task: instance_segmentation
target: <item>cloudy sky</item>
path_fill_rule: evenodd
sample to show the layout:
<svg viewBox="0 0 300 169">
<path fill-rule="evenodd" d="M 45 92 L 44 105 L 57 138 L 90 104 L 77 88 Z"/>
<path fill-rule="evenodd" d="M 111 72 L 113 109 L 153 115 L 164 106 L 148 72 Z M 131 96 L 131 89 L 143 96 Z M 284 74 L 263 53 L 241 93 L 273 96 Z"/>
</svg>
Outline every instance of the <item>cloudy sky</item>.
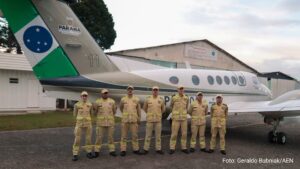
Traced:
<svg viewBox="0 0 300 169">
<path fill-rule="evenodd" d="M 117 33 L 117 38 L 114 45 L 111 49 L 113 51 L 117 50 L 144 47 L 192 40 L 207 39 L 214 43 L 249 65 L 262 72 L 281 71 L 299 79 L 300 79 L 300 0 L 228 0 L 126 0 L 104 0 L 113 16 Z"/>
</svg>

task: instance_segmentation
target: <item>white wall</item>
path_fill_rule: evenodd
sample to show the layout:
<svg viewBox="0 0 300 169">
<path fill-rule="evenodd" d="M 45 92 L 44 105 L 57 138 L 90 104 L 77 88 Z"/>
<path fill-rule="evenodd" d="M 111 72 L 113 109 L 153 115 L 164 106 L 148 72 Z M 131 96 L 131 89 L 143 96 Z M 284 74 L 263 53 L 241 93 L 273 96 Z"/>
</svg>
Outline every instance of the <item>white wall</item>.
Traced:
<svg viewBox="0 0 300 169">
<path fill-rule="evenodd" d="M 42 87 L 31 71 L 27 71 L 5 70 L 0 70 L 0 112 L 7 111 L 24 111 L 47 110 L 56 110 L 56 99 L 47 97 L 43 92 Z M 9 82 L 9 78 L 18 78 L 18 84 L 14 84 Z"/>
</svg>

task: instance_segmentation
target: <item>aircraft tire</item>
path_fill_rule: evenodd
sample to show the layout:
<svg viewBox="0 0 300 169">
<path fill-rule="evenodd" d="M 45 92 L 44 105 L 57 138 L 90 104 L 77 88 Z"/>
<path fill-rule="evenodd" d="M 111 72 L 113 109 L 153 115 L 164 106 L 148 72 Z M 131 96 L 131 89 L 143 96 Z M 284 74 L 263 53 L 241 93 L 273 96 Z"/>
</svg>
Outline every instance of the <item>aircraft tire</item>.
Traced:
<svg viewBox="0 0 300 169">
<path fill-rule="evenodd" d="M 285 133 L 281 132 L 280 131 L 277 135 L 277 143 L 280 144 L 284 145 L 286 142 L 287 138 Z"/>
<path fill-rule="evenodd" d="M 275 143 L 276 142 L 276 138 L 273 133 L 273 131 L 270 131 L 268 134 L 268 141 L 271 143 Z"/>
</svg>

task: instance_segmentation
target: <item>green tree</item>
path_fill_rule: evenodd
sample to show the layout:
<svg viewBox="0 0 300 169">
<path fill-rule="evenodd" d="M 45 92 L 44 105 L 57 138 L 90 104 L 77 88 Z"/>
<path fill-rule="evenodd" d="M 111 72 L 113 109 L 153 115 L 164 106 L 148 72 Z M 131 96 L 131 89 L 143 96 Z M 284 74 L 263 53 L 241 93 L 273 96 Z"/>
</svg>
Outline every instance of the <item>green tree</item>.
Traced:
<svg viewBox="0 0 300 169">
<path fill-rule="evenodd" d="M 116 32 L 114 29 L 114 24 L 112 15 L 109 12 L 103 0 L 83 0 L 77 3 L 77 0 L 66 0 L 66 2 L 70 4 L 71 7 L 80 20 L 90 33 L 97 43 L 102 49 L 109 49 L 114 43 L 116 36 Z M 7 48 L 7 52 L 11 52 L 13 48 L 16 48 L 17 53 L 21 54 L 22 52 L 21 48 L 14 36 L 11 30 L 7 25 L 2 23 L 0 26 L 0 46 Z"/>
<path fill-rule="evenodd" d="M 18 54 L 22 54 L 22 52 L 21 48 L 14 35 L 12 31 L 8 26 L 7 24 L 3 24 L 0 28 L 0 46 L 7 48 L 6 51 L 8 53 L 9 53 L 14 49 L 12 48 L 16 48 L 17 55 Z"/>
<path fill-rule="evenodd" d="M 103 1 L 104 0 L 83 0 L 77 3 L 71 3 L 70 5 L 73 10 L 83 24 L 91 34 L 92 36 L 100 47 L 104 49 L 109 49 L 114 43 L 116 36 L 116 32 L 114 29 L 114 23 L 112 15 L 110 14 L 106 5 Z"/>
</svg>

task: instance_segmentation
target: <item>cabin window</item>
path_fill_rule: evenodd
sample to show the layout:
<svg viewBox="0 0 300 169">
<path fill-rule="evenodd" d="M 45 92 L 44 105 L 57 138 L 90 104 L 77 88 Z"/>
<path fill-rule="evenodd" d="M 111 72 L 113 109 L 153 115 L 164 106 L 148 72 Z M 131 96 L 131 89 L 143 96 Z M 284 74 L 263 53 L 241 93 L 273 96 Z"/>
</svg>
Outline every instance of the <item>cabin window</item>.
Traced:
<svg viewBox="0 0 300 169">
<path fill-rule="evenodd" d="M 209 84 L 212 85 L 214 84 L 214 78 L 212 76 L 208 76 L 207 79 Z"/>
<path fill-rule="evenodd" d="M 178 77 L 174 76 L 173 76 L 169 78 L 169 81 L 173 84 L 178 84 L 179 82 L 179 81 Z"/>
<path fill-rule="evenodd" d="M 198 76 L 194 75 L 192 77 L 192 81 L 194 85 L 199 85 L 200 84 L 200 80 Z"/>
<path fill-rule="evenodd" d="M 228 76 L 224 76 L 224 81 L 228 86 L 230 84 L 230 80 Z"/>
<path fill-rule="evenodd" d="M 219 85 L 223 84 L 222 83 L 222 78 L 220 76 L 216 76 L 216 80 Z"/>
<path fill-rule="evenodd" d="M 236 85 L 237 84 L 237 80 L 235 76 L 232 76 L 231 79 L 233 84 Z"/>
</svg>

